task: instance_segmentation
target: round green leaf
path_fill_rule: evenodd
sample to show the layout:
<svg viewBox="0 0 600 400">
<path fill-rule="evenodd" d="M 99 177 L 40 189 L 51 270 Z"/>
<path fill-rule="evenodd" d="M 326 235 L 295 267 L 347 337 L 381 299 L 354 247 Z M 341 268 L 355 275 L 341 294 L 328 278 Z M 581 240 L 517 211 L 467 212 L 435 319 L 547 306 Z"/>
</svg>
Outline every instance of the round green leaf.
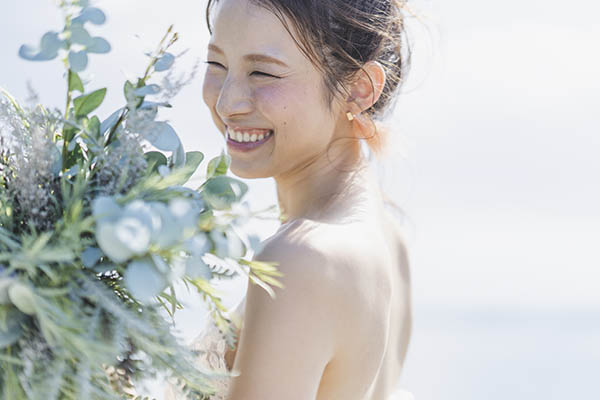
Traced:
<svg viewBox="0 0 600 400">
<path fill-rule="evenodd" d="M 137 300 L 143 303 L 147 303 L 160 294 L 166 287 L 168 283 L 165 278 L 156 268 L 151 259 L 145 258 L 146 259 L 132 261 L 128 266 L 124 275 L 124 281 L 127 288 L 133 297 Z"/>
<path fill-rule="evenodd" d="M 154 66 L 155 71 L 160 72 L 160 71 L 164 71 L 170 68 L 173 64 L 175 60 L 175 57 L 171 54 L 166 52 L 163 56 L 158 59 Z"/>
<path fill-rule="evenodd" d="M 200 256 L 192 256 L 186 260 L 185 274 L 192 279 L 196 279 L 200 278 L 209 281 L 212 277 L 212 272 L 209 266 L 204 262 Z"/>
<path fill-rule="evenodd" d="M 71 35 L 70 39 L 72 43 L 80 44 L 84 46 L 90 46 L 93 42 L 92 38 L 88 31 L 82 25 L 78 24 L 73 24 L 70 29 Z"/>
<path fill-rule="evenodd" d="M 181 145 L 180 140 L 177 134 L 173 128 L 166 122 L 162 121 L 158 121 L 154 123 L 153 129 L 156 133 L 150 142 L 158 149 L 165 151 L 175 151 Z"/>
<path fill-rule="evenodd" d="M 51 60 L 57 57 L 59 49 L 66 43 L 58 37 L 58 33 L 54 32 L 47 32 L 42 36 L 40 43 L 40 48 L 36 49 L 28 45 L 22 45 L 19 50 L 19 56 L 24 59 L 31 61 L 44 61 Z"/>
<path fill-rule="evenodd" d="M 83 265 L 87 268 L 93 268 L 97 263 L 103 255 L 102 251 L 98 248 L 94 247 L 88 247 L 81 253 L 81 258 Z"/>
<path fill-rule="evenodd" d="M 88 45 L 86 49 L 88 53 L 104 54 L 110 52 L 111 48 L 111 47 L 108 41 L 101 37 L 93 37 L 91 42 L 92 43 Z"/>
<path fill-rule="evenodd" d="M 216 176 L 206 181 L 202 188 L 202 194 L 204 199 L 212 209 L 221 210 L 230 209 L 232 204 L 241 200 L 248 190 L 248 186 L 243 182 L 228 176 Z"/>
<path fill-rule="evenodd" d="M 86 22 L 90 22 L 96 25 L 100 25 L 105 23 L 106 19 L 104 12 L 97 8 L 93 7 L 87 7 L 82 10 L 80 15 L 72 20 L 72 23 L 79 24 L 83 24 Z"/>
<path fill-rule="evenodd" d="M 70 51 L 68 56 L 69 64 L 70 68 L 75 72 L 79 72 L 83 71 L 87 67 L 88 59 L 87 52 L 84 50 L 78 52 Z"/>
</svg>

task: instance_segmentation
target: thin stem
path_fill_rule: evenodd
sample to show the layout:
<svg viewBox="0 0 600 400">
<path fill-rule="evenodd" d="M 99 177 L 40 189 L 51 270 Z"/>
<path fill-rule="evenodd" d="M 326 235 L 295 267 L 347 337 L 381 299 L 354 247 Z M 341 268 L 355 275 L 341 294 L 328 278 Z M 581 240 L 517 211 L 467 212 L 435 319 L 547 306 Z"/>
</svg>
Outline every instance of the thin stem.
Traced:
<svg viewBox="0 0 600 400">
<path fill-rule="evenodd" d="M 151 69 L 157 61 L 166 51 L 166 50 L 178 40 L 178 35 L 176 32 L 173 36 L 169 41 L 169 42 L 163 49 L 163 45 L 171 33 L 173 29 L 173 24 L 168 29 L 166 33 L 161 40 L 158 46 L 157 45 L 156 55 L 152 57 L 150 61 L 145 70 L 143 78 L 141 78 L 140 83 L 143 85 L 145 85 L 147 79 L 149 79 L 151 75 Z M 111 143 L 113 137 L 118 127 L 124 120 L 129 110 L 127 107 L 121 114 L 117 121 L 111 129 L 109 133 L 105 144 L 107 145 Z"/>
<path fill-rule="evenodd" d="M 65 67 L 67 68 L 67 91 L 65 113 L 64 119 L 67 120 L 69 116 L 69 110 L 72 98 L 72 94 L 70 84 L 72 76 L 72 72 L 68 63 L 68 54 L 64 60 Z M 68 151 L 68 141 L 66 136 L 64 126 L 62 136 L 63 140 L 62 157 L 62 170 L 64 171 L 66 167 Z M 68 31 L 70 29 L 71 21 L 71 16 L 69 13 L 65 18 L 65 31 Z M 67 51 L 69 51 L 71 45 L 70 38 L 66 38 L 67 47 Z"/>
</svg>

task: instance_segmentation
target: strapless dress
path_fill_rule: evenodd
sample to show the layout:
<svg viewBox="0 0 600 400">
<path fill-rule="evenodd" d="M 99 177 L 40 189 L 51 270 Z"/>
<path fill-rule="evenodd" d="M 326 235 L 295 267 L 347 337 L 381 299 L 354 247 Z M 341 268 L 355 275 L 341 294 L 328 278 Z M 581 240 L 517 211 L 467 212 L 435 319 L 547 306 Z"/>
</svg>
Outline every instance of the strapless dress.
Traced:
<svg viewBox="0 0 600 400">
<path fill-rule="evenodd" d="M 230 372 L 225 361 L 224 357 L 227 350 L 227 345 L 221 333 L 210 317 L 203 330 L 191 343 L 190 348 L 197 352 L 198 356 L 196 360 L 202 368 L 225 373 Z M 209 400 L 226 400 L 231 377 L 216 377 L 212 382 L 216 390 L 215 394 L 209 397 Z M 164 394 L 164 400 L 183 400 L 184 396 L 177 386 L 169 383 Z M 386 400 L 414 400 L 414 396 L 409 392 L 399 388 L 394 391 Z M 239 324 L 241 323 L 241 316 L 232 314 L 234 320 Z M 243 307 L 245 299 L 239 304 Z"/>
</svg>

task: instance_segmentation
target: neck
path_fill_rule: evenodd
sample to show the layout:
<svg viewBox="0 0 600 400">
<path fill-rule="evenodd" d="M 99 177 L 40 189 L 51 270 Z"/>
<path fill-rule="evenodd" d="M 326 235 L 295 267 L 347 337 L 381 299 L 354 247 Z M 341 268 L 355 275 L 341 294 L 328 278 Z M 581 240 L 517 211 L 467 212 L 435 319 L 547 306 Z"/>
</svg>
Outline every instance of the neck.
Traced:
<svg viewBox="0 0 600 400">
<path fill-rule="evenodd" d="M 350 149 L 346 145 L 346 151 L 335 151 L 331 148 L 328 156 L 326 152 L 321 154 L 290 171 L 275 177 L 279 204 L 281 210 L 284 223 L 295 219 L 304 218 L 316 220 L 325 220 L 329 217 L 348 211 L 350 203 L 356 204 L 357 196 L 363 197 L 374 189 L 372 182 L 373 178 L 368 163 L 360 151 L 360 146 Z"/>
</svg>

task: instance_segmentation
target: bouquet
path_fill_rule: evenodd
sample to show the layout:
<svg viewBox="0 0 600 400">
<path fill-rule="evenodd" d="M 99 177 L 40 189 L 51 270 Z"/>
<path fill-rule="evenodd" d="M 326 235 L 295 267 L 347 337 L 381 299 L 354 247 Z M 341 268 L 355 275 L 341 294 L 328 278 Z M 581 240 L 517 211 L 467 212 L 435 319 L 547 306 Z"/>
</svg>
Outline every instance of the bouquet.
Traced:
<svg viewBox="0 0 600 400">
<path fill-rule="evenodd" d="M 224 153 L 208 161 L 205 181 L 196 190 L 184 186 L 205 158 L 201 152 L 185 152 L 177 134 L 169 122 L 157 120 L 159 108 L 171 106 L 168 101 L 185 82 L 173 82 L 172 67 L 177 57 L 168 51 L 178 38 L 171 27 L 149 59 L 145 72 L 136 82 L 124 82 L 125 105 L 103 120 L 93 114 L 106 97 L 106 89 L 87 90 L 79 74 L 87 68 L 89 54 L 109 53 L 111 46 L 104 38 L 91 36 L 88 26 L 104 24 L 106 14 L 82 0 L 60 1 L 66 19 L 63 31 L 44 33 L 38 48 L 22 45 L 18 55 L 33 62 L 61 58 L 66 68 L 66 105 L 63 111 L 46 109 L 41 105 L 25 108 L 0 87 L 0 397 L 4 399 L 107 399 L 136 398 L 135 382 L 155 378 L 160 372 L 175 380 L 190 399 L 201 399 L 214 391 L 210 380 L 219 373 L 199 369 L 192 353 L 172 333 L 162 308 L 171 316 L 183 306 L 178 302 L 174 284 L 179 281 L 200 293 L 230 347 L 236 342 L 236 330 L 211 279 L 230 278 L 242 273 L 273 295 L 270 285 L 281 286 L 276 264 L 245 260 L 245 256 L 259 247 L 257 237 L 245 234 L 240 225 L 261 213 L 252 213 L 242 201 L 248 186 L 227 175 L 231 159 Z M 163 74 L 162 85 L 151 83 L 154 76 Z"/>
</svg>

